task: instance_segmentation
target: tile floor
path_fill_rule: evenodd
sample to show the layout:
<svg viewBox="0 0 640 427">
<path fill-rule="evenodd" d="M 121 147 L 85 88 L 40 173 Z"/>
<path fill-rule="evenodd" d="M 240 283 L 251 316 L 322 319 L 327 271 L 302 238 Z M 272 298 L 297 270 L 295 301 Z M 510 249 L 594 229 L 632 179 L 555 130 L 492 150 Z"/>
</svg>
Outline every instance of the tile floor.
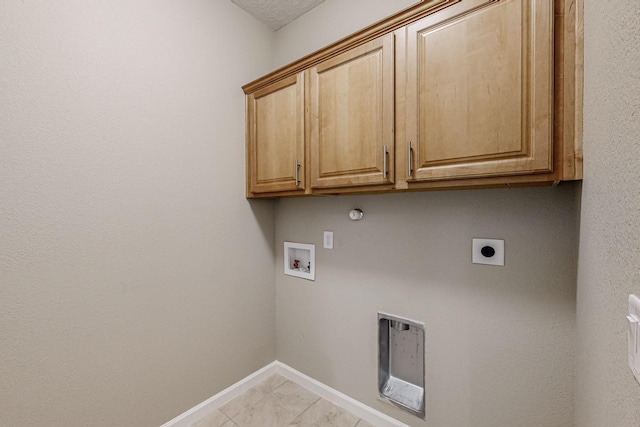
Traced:
<svg viewBox="0 0 640 427">
<path fill-rule="evenodd" d="M 192 424 L 191 427 L 277 427 L 298 426 L 302 427 L 321 426 L 356 427 L 374 427 L 369 423 L 360 419 L 349 412 L 335 405 L 280 375 L 276 374 L 271 376 L 258 385 L 218 409 Z"/>
</svg>

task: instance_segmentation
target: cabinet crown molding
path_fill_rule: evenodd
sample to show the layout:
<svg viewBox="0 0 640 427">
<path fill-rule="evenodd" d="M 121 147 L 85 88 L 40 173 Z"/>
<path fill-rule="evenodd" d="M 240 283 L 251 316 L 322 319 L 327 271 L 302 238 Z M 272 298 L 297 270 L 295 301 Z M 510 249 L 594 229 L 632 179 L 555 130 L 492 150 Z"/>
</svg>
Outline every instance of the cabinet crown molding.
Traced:
<svg viewBox="0 0 640 427">
<path fill-rule="evenodd" d="M 463 0 L 424 0 L 415 5 L 405 9 L 389 17 L 371 25 L 342 39 L 270 73 L 243 86 L 242 88 L 245 94 L 252 93 L 279 80 L 287 78 L 339 54 L 400 28 L 429 14 L 459 2 Z"/>
</svg>

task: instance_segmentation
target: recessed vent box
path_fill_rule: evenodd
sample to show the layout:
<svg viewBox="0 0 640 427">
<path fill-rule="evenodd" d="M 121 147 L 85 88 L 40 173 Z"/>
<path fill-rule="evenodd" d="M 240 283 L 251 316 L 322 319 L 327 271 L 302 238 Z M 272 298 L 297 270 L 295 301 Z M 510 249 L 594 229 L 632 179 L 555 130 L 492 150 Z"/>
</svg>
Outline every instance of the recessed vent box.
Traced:
<svg viewBox="0 0 640 427">
<path fill-rule="evenodd" d="M 378 386 L 380 397 L 397 406 L 408 411 L 421 418 L 425 419 L 425 324 L 378 312 L 379 344 Z"/>
</svg>

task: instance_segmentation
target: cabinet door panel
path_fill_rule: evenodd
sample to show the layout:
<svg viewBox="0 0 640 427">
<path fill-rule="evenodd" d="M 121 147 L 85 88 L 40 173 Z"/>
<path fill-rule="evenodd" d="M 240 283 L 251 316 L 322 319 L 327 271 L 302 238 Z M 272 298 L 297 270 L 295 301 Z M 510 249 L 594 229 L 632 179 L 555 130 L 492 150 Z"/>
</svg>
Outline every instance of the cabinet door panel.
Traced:
<svg viewBox="0 0 640 427">
<path fill-rule="evenodd" d="M 250 123 L 249 138 L 251 181 L 250 192 L 257 193 L 298 190 L 304 190 L 304 74 L 300 74 L 272 85 L 249 96 L 248 103 Z"/>
<path fill-rule="evenodd" d="M 354 186 L 390 183 L 393 175 L 389 170 L 393 158 L 394 70 L 394 56 L 393 33 L 331 58 L 310 70 L 311 124 L 311 172 L 313 188 Z"/>
<path fill-rule="evenodd" d="M 553 38 L 553 15 L 552 2 L 531 0 L 464 0 L 458 4 L 409 25 L 407 35 L 407 101 L 407 135 L 415 152 L 415 169 L 410 180 L 428 180 L 552 172 Z"/>
</svg>

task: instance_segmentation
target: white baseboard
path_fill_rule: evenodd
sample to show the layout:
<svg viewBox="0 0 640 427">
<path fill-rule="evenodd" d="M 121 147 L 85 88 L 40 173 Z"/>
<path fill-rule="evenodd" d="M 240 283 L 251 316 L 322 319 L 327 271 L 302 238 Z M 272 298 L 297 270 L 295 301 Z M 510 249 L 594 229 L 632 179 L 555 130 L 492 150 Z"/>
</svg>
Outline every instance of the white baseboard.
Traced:
<svg viewBox="0 0 640 427">
<path fill-rule="evenodd" d="M 276 361 L 271 363 L 218 393 L 210 398 L 190 409 L 164 424 L 160 427 L 188 427 L 192 424 L 250 389 L 277 372 Z"/>
<path fill-rule="evenodd" d="M 409 426 L 365 405 L 358 401 L 278 361 L 275 361 L 250 375 L 166 423 L 160 427 L 188 427 L 193 423 L 227 403 L 257 385 L 270 376 L 277 373 L 301 386 L 306 388 L 323 398 L 345 409 L 354 415 L 378 427 L 409 427 Z"/>
<path fill-rule="evenodd" d="M 364 420 L 377 427 L 409 427 L 409 426 L 354 399 L 312 378 L 283 363 L 276 361 L 271 365 L 275 364 L 276 372 L 299 385 L 308 389 L 321 397 L 350 412 L 354 415 Z"/>
</svg>

